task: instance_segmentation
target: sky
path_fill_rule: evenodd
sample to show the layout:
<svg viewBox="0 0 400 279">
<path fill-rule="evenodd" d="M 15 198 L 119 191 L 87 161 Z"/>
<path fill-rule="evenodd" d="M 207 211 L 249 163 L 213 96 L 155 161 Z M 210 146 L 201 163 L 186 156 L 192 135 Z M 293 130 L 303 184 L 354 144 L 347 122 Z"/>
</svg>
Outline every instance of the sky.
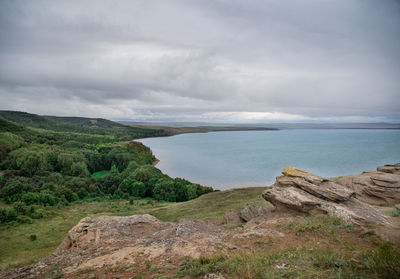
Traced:
<svg viewBox="0 0 400 279">
<path fill-rule="evenodd" d="M 25 111 L 45 115 L 100 117 L 117 120 L 154 121 L 180 121 L 255 123 L 288 122 L 400 122 L 400 1 L 390 0 L 279 0 L 249 1 L 226 0 L 163 0 L 123 1 L 83 0 L 75 1 L 39 0 L 33 1 L 1 0 L 0 8 L 0 109 Z"/>
</svg>

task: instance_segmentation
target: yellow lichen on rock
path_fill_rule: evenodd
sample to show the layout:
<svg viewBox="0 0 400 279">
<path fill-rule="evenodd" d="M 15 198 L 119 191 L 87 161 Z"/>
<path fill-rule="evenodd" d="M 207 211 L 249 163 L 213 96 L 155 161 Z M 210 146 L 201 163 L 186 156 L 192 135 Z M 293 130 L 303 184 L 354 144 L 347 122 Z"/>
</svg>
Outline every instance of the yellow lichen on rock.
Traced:
<svg viewBox="0 0 400 279">
<path fill-rule="evenodd" d="M 292 167 L 288 166 L 284 168 L 282 172 L 283 175 L 292 176 L 300 176 L 308 172 L 305 171 L 294 167 Z"/>
</svg>

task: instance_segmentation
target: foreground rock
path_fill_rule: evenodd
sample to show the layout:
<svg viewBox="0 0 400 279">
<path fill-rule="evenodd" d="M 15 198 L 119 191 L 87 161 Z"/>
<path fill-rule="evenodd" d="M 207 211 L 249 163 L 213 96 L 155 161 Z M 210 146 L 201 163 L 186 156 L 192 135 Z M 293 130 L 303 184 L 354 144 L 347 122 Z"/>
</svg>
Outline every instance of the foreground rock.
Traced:
<svg viewBox="0 0 400 279">
<path fill-rule="evenodd" d="M 129 266 L 135 264 L 142 264 L 146 261 L 154 260 L 166 263 L 170 258 L 189 257 L 197 258 L 201 255 L 209 255 L 223 248 L 223 244 L 219 231 L 223 228 L 216 223 L 196 220 L 187 220 L 177 223 L 162 222 L 149 214 L 123 217 L 107 216 L 92 219 L 84 218 L 71 230 L 56 251 L 48 258 L 38 264 L 6 274 L 5 278 L 37 278 L 43 276 L 49 268 L 55 264 L 65 266 L 62 270 L 63 274 L 69 274 L 79 270 L 94 269 L 119 265 Z"/>
<path fill-rule="evenodd" d="M 283 238 L 284 234 L 273 229 L 274 223 L 263 222 L 251 223 L 235 229 L 227 228 L 226 224 L 214 221 L 190 220 L 183 220 L 177 223 L 163 222 L 148 214 L 122 217 L 112 216 L 106 216 L 95 218 L 84 218 L 74 227 L 70 231 L 61 244 L 51 256 L 37 264 L 13 270 L 5 274 L 3 278 L 49 278 L 55 267 L 60 268 L 59 272 L 65 278 L 85 278 L 85 271 L 99 271 L 102 276 L 97 278 L 114 278 L 104 275 L 112 267 L 122 267 L 129 271 L 131 266 L 145 266 L 149 262 L 165 265 L 178 264 L 183 257 L 199 258 L 240 249 L 241 244 L 236 241 L 246 241 L 253 238 L 259 240 L 263 237 L 276 238 Z M 207 278 L 225 278 L 219 274 L 209 274 Z M 243 212 L 247 212 L 250 206 L 246 206 Z"/>
<path fill-rule="evenodd" d="M 325 214 L 342 219 L 345 223 L 351 223 L 373 232 L 389 240 L 400 238 L 400 232 L 393 218 L 381 212 L 381 210 L 373 205 L 400 202 L 400 175 L 397 174 L 399 165 L 393 165 L 380 168 L 385 170 L 385 172 L 380 171 L 368 172 L 359 175 L 344 177 L 335 182 L 299 169 L 290 167 L 286 167 L 282 172 L 282 176 L 277 177 L 276 181 L 272 187 L 266 189 L 262 194 L 264 198 L 276 207 L 276 211 L 309 214 Z"/>
</svg>

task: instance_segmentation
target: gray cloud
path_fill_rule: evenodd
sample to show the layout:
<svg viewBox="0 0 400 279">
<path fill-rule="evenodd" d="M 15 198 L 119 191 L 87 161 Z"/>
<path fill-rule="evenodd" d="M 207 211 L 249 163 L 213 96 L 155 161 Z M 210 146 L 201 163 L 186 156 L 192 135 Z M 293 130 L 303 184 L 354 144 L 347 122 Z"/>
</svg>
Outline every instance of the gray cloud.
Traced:
<svg viewBox="0 0 400 279">
<path fill-rule="evenodd" d="M 4 0 L 0 5 L 0 109 L 12 109 L 44 114 L 95 116 L 111 118 L 128 118 L 141 120 L 234 121 L 260 122 L 277 121 L 400 121 L 400 5 L 398 1 L 364 1 L 360 0 L 342 1 L 234 1 L 230 0 L 208 1 L 32 1 Z"/>
</svg>

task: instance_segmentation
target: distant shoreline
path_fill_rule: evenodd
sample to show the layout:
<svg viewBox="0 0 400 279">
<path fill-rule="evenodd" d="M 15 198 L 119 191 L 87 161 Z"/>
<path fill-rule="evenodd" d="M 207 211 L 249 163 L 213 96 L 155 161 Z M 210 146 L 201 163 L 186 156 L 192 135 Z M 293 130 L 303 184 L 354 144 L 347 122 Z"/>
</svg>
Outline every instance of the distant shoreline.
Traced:
<svg viewBox="0 0 400 279">
<path fill-rule="evenodd" d="M 168 136 L 173 136 L 181 134 L 192 133 L 206 133 L 210 132 L 231 131 L 277 131 L 281 129 L 277 128 L 264 127 L 234 126 L 204 126 L 182 127 L 162 126 L 144 125 L 128 125 L 132 127 L 139 128 L 152 129 L 163 130 L 169 134 Z M 159 137 L 165 137 L 164 135 Z M 159 136 L 154 136 L 157 137 Z"/>
</svg>

